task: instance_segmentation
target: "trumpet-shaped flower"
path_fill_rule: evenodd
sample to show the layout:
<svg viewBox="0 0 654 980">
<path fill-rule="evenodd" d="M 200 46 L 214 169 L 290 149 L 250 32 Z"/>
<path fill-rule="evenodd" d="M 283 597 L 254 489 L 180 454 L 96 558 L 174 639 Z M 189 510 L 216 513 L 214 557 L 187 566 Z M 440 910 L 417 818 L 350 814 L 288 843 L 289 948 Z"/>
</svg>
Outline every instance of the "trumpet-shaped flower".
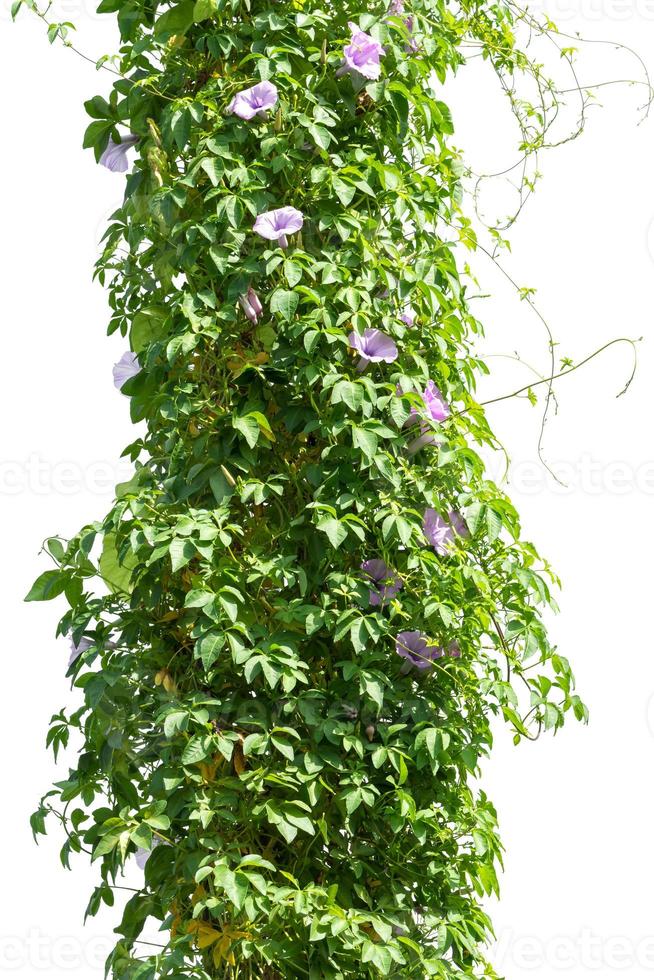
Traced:
<svg viewBox="0 0 654 980">
<path fill-rule="evenodd" d="M 99 159 L 99 163 L 108 169 L 113 172 L 126 172 L 128 167 L 127 154 L 130 148 L 134 146 L 139 140 L 138 136 L 132 134 L 121 139 L 119 143 L 110 138 L 106 148 Z"/>
<path fill-rule="evenodd" d="M 347 73 L 355 73 L 367 79 L 374 80 L 378 79 L 381 73 L 381 65 L 380 58 L 384 53 L 384 49 L 380 42 L 361 30 L 356 24 L 350 22 L 351 38 L 350 43 L 344 48 L 344 60 L 337 72 L 338 77 Z"/>
<path fill-rule="evenodd" d="M 429 508 L 424 512 L 423 527 L 424 534 L 437 553 L 441 555 L 446 555 L 454 549 L 457 537 L 464 538 L 468 536 L 468 531 L 463 518 L 458 512 L 453 510 L 449 511 L 447 520 L 440 515 L 435 509 Z"/>
<path fill-rule="evenodd" d="M 384 604 L 391 599 L 395 597 L 403 586 L 403 581 L 394 571 L 390 569 L 382 559 L 369 559 L 362 564 L 361 569 L 369 579 L 371 586 L 369 596 L 370 604 L 375 606 Z"/>
<path fill-rule="evenodd" d="M 406 326 L 411 327 L 415 326 L 416 314 L 414 309 L 410 305 L 406 305 L 402 311 L 399 318 Z"/>
<path fill-rule="evenodd" d="M 288 236 L 297 232 L 303 227 L 304 215 L 298 210 L 290 206 L 262 213 L 257 218 L 254 224 L 254 230 L 265 239 L 278 242 L 281 248 L 288 248 Z"/>
<path fill-rule="evenodd" d="M 71 636 L 70 645 L 70 653 L 68 663 L 69 668 L 73 665 L 80 656 L 93 645 L 93 641 L 83 635 L 77 644 Z"/>
<path fill-rule="evenodd" d="M 423 670 L 430 669 L 436 660 L 442 658 L 445 652 L 443 648 L 431 643 L 427 637 L 419 631 L 403 631 L 396 638 L 396 653 L 407 661 L 408 665 Z"/>
<path fill-rule="evenodd" d="M 383 362 L 392 363 L 398 358 L 398 350 L 396 344 L 388 335 L 375 328 L 367 328 L 362 335 L 354 331 L 349 334 L 348 341 L 351 347 L 361 355 L 357 368 L 360 372 L 367 367 L 369 363 Z"/>
<path fill-rule="evenodd" d="M 127 351 L 114 366 L 113 371 L 114 386 L 121 390 L 125 384 L 139 373 L 141 368 L 137 355 L 131 351 Z"/>
<path fill-rule="evenodd" d="M 407 445 L 408 454 L 412 455 L 424 446 L 438 444 L 439 440 L 429 425 L 421 416 L 420 412 L 413 405 L 405 423 L 405 427 L 412 427 L 419 424 L 420 434 Z M 424 404 L 426 413 L 434 422 L 442 422 L 449 416 L 450 410 L 441 393 L 434 382 L 430 380 L 421 394 Z M 400 389 L 397 393 L 402 394 Z"/>
<path fill-rule="evenodd" d="M 234 97 L 228 107 L 228 112 L 232 113 L 247 121 L 251 120 L 256 117 L 261 118 L 266 118 L 269 111 L 278 103 L 278 91 L 275 85 L 268 81 L 264 81 L 238 93 Z"/>
<path fill-rule="evenodd" d="M 407 29 L 409 36 L 409 40 L 406 46 L 406 52 L 415 53 L 419 48 L 417 41 L 412 36 L 414 20 L 412 16 L 404 17 L 404 23 Z M 405 7 L 404 0 L 392 0 L 389 9 L 389 13 L 393 16 L 401 17 L 405 11 Z"/>
<path fill-rule="evenodd" d="M 242 294 L 239 298 L 239 303 L 248 320 L 253 324 L 257 324 L 263 312 L 263 308 L 258 296 L 253 288 L 249 287 L 246 294 Z"/>
</svg>

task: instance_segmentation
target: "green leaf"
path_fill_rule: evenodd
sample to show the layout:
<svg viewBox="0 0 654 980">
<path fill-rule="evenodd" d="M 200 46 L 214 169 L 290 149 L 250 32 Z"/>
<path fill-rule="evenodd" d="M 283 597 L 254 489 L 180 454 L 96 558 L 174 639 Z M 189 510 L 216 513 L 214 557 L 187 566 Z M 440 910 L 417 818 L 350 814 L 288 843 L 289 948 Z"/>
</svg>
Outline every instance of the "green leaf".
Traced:
<svg viewBox="0 0 654 980">
<path fill-rule="evenodd" d="M 183 0 L 183 2 L 179 3 L 168 10 L 155 21 L 154 28 L 154 34 L 159 41 L 166 41 L 171 37 L 177 35 L 184 35 L 194 22 L 194 2 L 191 0 Z"/>
<path fill-rule="evenodd" d="M 257 421 L 250 415 L 242 417 L 234 417 L 232 420 L 232 427 L 244 437 L 249 447 L 254 448 L 258 442 L 260 431 L 260 427 Z"/>
<path fill-rule="evenodd" d="M 370 460 L 376 455 L 378 446 L 378 440 L 376 435 L 372 432 L 361 427 L 353 426 L 352 431 L 353 442 L 356 447 L 362 450 L 365 456 Z"/>
<path fill-rule="evenodd" d="M 302 278 L 302 268 L 296 263 L 288 259 L 284 261 L 283 270 L 289 286 L 292 288 L 300 282 Z"/>
<path fill-rule="evenodd" d="M 204 666 L 207 670 L 216 662 L 225 645 L 225 634 L 211 633 L 204 636 L 196 645 L 195 656 L 200 658 Z"/>
<path fill-rule="evenodd" d="M 63 592 L 69 579 L 67 575 L 58 570 L 50 570 L 41 574 L 35 582 L 25 598 L 25 601 L 46 601 L 56 597 Z"/>
<path fill-rule="evenodd" d="M 214 16 L 218 11 L 218 5 L 217 0 L 197 0 L 194 7 L 193 16 L 194 23 L 199 23 Z"/>
<path fill-rule="evenodd" d="M 276 312 L 280 314 L 285 321 L 290 321 L 293 317 L 299 304 L 299 295 L 293 291 L 281 289 L 276 289 L 272 295 L 270 301 L 270 308 L 271 312 Z"/>
<path fill-rule="evenodd" d="M 181 538 L 176 538 L 170 543 L 169 550 L 171 561 L 172 571 L 175 572 L 186 566 L 197 554 L 197 550 L 194 544 L 190 540 Z"/>
<path fill-rule="evenodd" d="M 337 518 L 329 517 L 325 517 L 318 521 L 317 528 L 325 534 L 334 548 L 338 548 L 346 539 L 348 534 L 347 529 Z"/>
<path fill-rule="evenodd" d="M 153 307 L 145 307 L 134 316 L 130 332 L 130 340 L 132 349 L 137 353 L 143 352 L 153 341 L 160 338 L 163 323 L 167 315 L 167 311 L 163 308 Z"/>
<path fill-rule="evenodd" d="M 165 718 L 164 723 L 164 733 L 167 738 L 171 738 L 177 731 L 182 729 L 186 724 L 188 720 L 188 713 L 185 711 L 179 711 L 171 711 Z"/>
<path fill-rule="evenodd" d="M 346 207 L 351 203 L 356 193 L 356 187 L 355 187 L 338 177 L 334 177 L 332 181 L 333 188 L 340 202 Z"/>
<path fill-rule="evenodd" d="M 191 765 L 207 758 L 211 750 L 212 744 L 211 738 L 204 736 L 196 736 L 189 741 L 186 746 L 182 755 L 181 761 L 183 765 Z"/>
<path fill-rule="evenodd" d="M 109 532 L 104 535 L 103 547 L 99 563 L 99 570 L 102 578 L 113 593 L 121 592 L 129 594 L 133 588 L 132 574 L 137 562 L 135 557 L 129 550 L 124 561 L 119 558 L 116 535 L 114 532 Z"/>
<path fill-rule="evenodd" d="M 360 384 L 347 380 L 343 380 L 336 383 L 332 390 L 331 400 L 332 404 L 344 403 L 353 411 L 358 411 L 363 404 L 364 398 L 364 393 L 363 388 Z"/>
<path fill-rule="evenodd" d="M 224 166 L 221 161 L 214 157 L 205 157 L 200 162 L 201 169 L 206 173 L 214 187 L 218 186 L 222 178 L 224 171 Z M 210 253 L 216 262 L 212 248 Z"/>
</svg>

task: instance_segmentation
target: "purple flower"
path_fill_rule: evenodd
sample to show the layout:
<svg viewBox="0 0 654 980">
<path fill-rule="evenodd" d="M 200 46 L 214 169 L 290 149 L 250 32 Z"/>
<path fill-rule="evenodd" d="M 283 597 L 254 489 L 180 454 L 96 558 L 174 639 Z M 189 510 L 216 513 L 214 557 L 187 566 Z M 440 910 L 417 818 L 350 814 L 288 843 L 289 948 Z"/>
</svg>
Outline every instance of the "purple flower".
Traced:
<svg viewBox="0 0 654 980">
<path fill-rule="evenodd" d="M 99 159 L 99 163 L 108 169 L 113 172 L 126 172 L 128 166 L 127 157 L 128 150 L 138 142 L 139 137 L 133 134 L 121 139 L 120 143 L 116 143 L 111 137 L 106 148 Z"/>
<path fill-rule="evenodd" d="M 403 580 L 380 559 L 373 559 L 365 561 L 360 568 L 370 580 L 371 586 L 369 597 L 370 604 L 375 606 L 384 604 L 389 600 L 395 597 L 403 585 Z"/>
<path fill-rule="evenodd" d="M 427 415 L 435 422 L 442 422 L 449 416 L 450 410 L 441 393 L 434 382 L 430 380 L 421 394 Z M 405 422 L 405 427 L 411 427 L 418 424 L 421 432 L 407 447 L 407 452 L 412 455 L 424 446 L 438 444 L 440 440 L 436 437 L 428 423 L 422 418 L 418 410 L 413 405 Z M 398 395 L 404 394 L 398 386 Z"/>
<path fill-rule="evenodd" d="M 133 378 L 140 372 L 141 368 L 137 355 L 128 350 L 114 366 L 113 371 L 114 384 L 120 391 L 126 383 Z"/>
<path fill-rule="evenodd" d="M 407 661 L 409 665 L 422 670 L 431 668 L 435 660 L 439 659 L 444 656 L 443 648 L 430 643 L 427 637 L 419 631 L 403 631 L 396 637 L 396 653 Z"/>
<path fill-rule="evenodd" d="M 436 422 L 442 422 L 449 416 L 450 410 L 440 391 L 433 381 L 429 380 L 422 395 L 429 416 Z"/>
<path fill-rule="evenodd" d="M 143 871 L 151 853 L 151 849 L 146 849 L 139 846 L 137 850 L 135 855 L 137 866 Z"/>
<path fill-rule="evenodd" d="M 258 216 L 254 224 L 254 229 L 261 237 L 273 241 L 278 241 L 280 248 L 288 248 L 288 235 L 296 233 L 303 227 L 304 215 L 298 210 L 289 206 L 263 213 Z"/>
<path fill-rule="evenodd" d="M 248 121 L 256 117 L 267 118 L 267 114 L 276 104 L 278 100 L 278 91 L 275 85 L 268 81 L 264 81 L 236 94 L 229 105 L 227 111 L 237 115 L 242 119 Z"/>
<path fill-rule="evenodd" d="M 363 371 L 370 362 L 383 362 L 391 363 L 398 358 L 398 349 L 393 339 L 376 328 L 367 328 L 362 335 L 354 331 L 349 335 L 348 340 L 351 347 L 361 355 L 357 367 L 358 371 Z"/>
<path fill-rule="evenodd" d="M 413 17 L 409 16 L 403 19 L 410 37 L 410 39 L 405 49 L 408 52 L 415 53 L 419 48 L 417 41 L 412 37 L 413 25 Z M 392 0 L 389 9 L 389 15 L 394 16 L 401 17 L 405 10 L 405 6 L 403 0 Z"/>
<path fill-rule="evenodd" d="M 239 302 L 246 316 L 253 324 L 257 324 L 263 311 L 262 305 L 257 294 L 252 287 L 249 287 L 246 293 L 239 297 Z"/>
<path fill-rule="evenodd" d="M 337 70 L 337 77 L 352 72 L 372 80 L 378 79 L 381 73 L 380 57 L 384 52 L 384 48 L 379 42 L 363 31 L 355 24 L 350 21 L 349 26 L 352 34 L 350 44 L 345 47 L 343 65 Z"/>
<path fill-rule="evenodd" d="M 458 512 L 451 510 L 448 514 L 448 520 L 446 520 L 432 508 L 428 508 L 425 512 L 423 522 L 423 529 L 425 536 L 438 554 L 445 555 L 455 547 L 457 536 L 463 538 L 468 536 L 468 530 L 462 517 Z"/>
<path fill-rule="evenodd" d="M 454 641 L 449 644 L 447 651 L 448 655 L 453 658 L 457 659 L 461 657 L 461 651 L 459 645 Z"/>
<path fill-rule="evenodd" d="M 409 305 L 404 307 L 404 308 L 399 318 L 403 323 L 409 327 L 414 327 L 416 318 L 416 313 L 414 309 Z"/>
<path fill-rule="evenodd" d="M 70 654 L 68 662 L 68 667 L 70 668 L 80 656 L 92 646 L 94 641 L 84 636 L 83 635 L 77 645 L 71 636 L 70 647 Z"/>
</svg>

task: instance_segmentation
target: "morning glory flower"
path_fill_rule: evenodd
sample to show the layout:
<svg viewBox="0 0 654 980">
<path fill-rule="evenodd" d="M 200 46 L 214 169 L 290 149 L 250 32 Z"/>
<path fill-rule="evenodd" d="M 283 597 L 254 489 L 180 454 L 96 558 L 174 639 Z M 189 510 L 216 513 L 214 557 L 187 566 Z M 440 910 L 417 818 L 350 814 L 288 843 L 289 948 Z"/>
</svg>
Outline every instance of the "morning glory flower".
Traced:
<svg viewBox="0 0 654 980">
<path fill-rule="evenodd" d="M 448 418 L 450 410 L 440 391 L 431 379 L 421 394 L 427 415 L 435 422 L 441 422 Z M 420 434 L 407 447 L 407 451 L 411 456 L 425 445 L 436 445 L 439 441 L 427 422 L 422 419 L 418 410 L 413 405 L 404 425 L 409 427 L 419 424 Z"/>
<path fill-rule="evenodd" d="M 114 366 L 113 371 L 114 384 L 117 389 L 121 390 L 125 384 L 139 373 L 141 368 L 137 355 L 128 350 Z"/>
<path fill-rule="evenodd" d="M 371 606 L 383 605 L 389 600 L 395 597 L 403 586 L 403 581 L 395 572 L 390 569 L 382 559 L 371 559 L 366 561 L 361 565 L 361 569 L 369 579 L 371 584 L 369 599 Z"/>
<path fill-rule="evenodd" d="M 399 318 L 406 326 L 411 327 L 415 325 L 416 316 L 416 312 L 411 306 L 407 305 L 404 308 Z"/>
<path fill-rule="evenodd" d="M 77 645 L 71 636 L 70 645 L 70 654 L 68 662 L 68 667 L 70 668 L 80 656 L 92 646 L 94 641 L 84 636 L 83 635 Z"/>
<path fill-rule="evenodd" d="M 128 165 L 127 156 L 128 150 L 138 142 L 139 137 L 133 134 L 121 139 L 120 143 L 116 143 L 111 137 L 106 148 L 99 159 L 99 163 L 108 169 L 113 172 L 126 172 Z"/>
<path fill-rule="evenodd" d="M 396 653 L 407 661 L 408 665 L 423 670 L 433 667 L 434 661 L 444 656 L 444 649 L 431 643 L 427 637 L 419 631 L 403 631 L 396 637 Z"/>
<path fill-rule="evenodd" d="M 447 521 L 434 508 L 428 508 L 425 512 L 423 522 L 423 529 L 425 536 L 438 554 L 445 555 L 455 547 L 457 537 L 468 537 L 468 531 L 463 518 L 457 511 L 449 510 Z"/>
<path fill-rule="evenodd" d="M 298 210 L 289 206 L 263 213 L 258 216 L 254 224 L 254 229 L 261 237 L 273 241 L 277 241 L 282 249 L 288 248 L 288 235 L 296 233 L 303 227 L 304 215 Z"/>
<path fill-rule="evenodd" d="M 268 81 L 264 81 L 236 94 L 229 105 L 227 111 L 237 115 L 242 119 L 248 121 L 256 117 L 267 119 L 267 114 L 276 104 L 278 100 L 278 91 L 275 85 Z"/>
<path fill-rule="evenodd" d="M 413 16 L 404 17 L 404 23 L 411 38 L 406 46 L 406 52 L 415 53 L 419 48 L 417 41 L 411 36 L 413 29 Z M 405 11 L 405 7 L 404 0 L 392 0 L 389 10 L 390 15 L 400 17 Z"/>
<path fill-rule="evenodd" d="M 456 659 L 461 658 L 461 651 L 459 645 L 454 641 L 449 644 L 447 651 L 448 655 Z"/>
<path fill-rule="evenodd" d="M 354 23 L 350 22 L 349 26 L 352 34 L 350 44 L 345 47 L 343 64 L 337 71 L 337 76 L 341 76 L 347 73 L 354 73 L 362 76 L 367 79 L 374 80 L 378 79 L 381 73 L 380 55 L 384 54 L 384 47 L 376 40 L 368 34 L 364 32 Z"/>
<path fill-rule="evenodd" d="M 249 287 L 246 294 L 242 294 L 239 298 L 239 303 L 249 321 L 256 325 L 263 311 L 262 305 L 257 294 L 253 288 Z"/>
<path fill-rule="evenodd" d="M 370 363 L 383 362 L 392 363 L 398 358 L 398 350 L 396 344 L 388 335 L 375 328 L 367 328 L 362 335 L 354 331 L 349 334 L 348 341 L 351 347 L 361 355 L 356 370 L 363 371 Z"/>
</svg>

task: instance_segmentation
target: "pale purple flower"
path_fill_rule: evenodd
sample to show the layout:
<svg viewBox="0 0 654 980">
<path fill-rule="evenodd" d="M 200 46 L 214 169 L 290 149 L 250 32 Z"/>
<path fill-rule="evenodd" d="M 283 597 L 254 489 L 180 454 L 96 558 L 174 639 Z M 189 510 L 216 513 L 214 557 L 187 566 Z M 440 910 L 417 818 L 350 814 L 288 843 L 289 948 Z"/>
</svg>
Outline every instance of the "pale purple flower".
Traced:
<svg viewBox="0 0 654 980">
<path fill-rule="evenodd" d="M 84 636 L 83 635 L 77 644 L 71 636 L 70 645 L 70 654 L 68 662 L 68 667 L 70 668 L 80 656 L 92 646 L 94 641 Z"/>
<path fill-rule="evenodd" d="M 256 325 L 263 311 L 262 305 L 257 294 L 253 288 L 249 287 L 246 294 L 242 294 L 239 298 L 239 303 L 248 320 Z"/>
<path fill-rule="evenodd" d="M 449 416 L 450 410 L 440 391 L 433 381 L 429 380 L 422 395 L 429 416 L 436 422 L 442 422 Z"/>
<path fill-rule="evenodd" d="M 409 327 L 414 327 L 416 318 L 416 313 L 414 309 L 410 305 L 406 305 L 400 315 L 399 319 L 406 325 Z"/>
<path fill-rule="evenodd" d="M 133 378 L 140 372 L 141 368 L 137 355 L 131 351 L 127 351 L 114 366 L 113 371 L 114 386 L 121 390 L 126 383 Z"/>
<path fill-rule="evenodd" d="M 426 636 L 419 631 L 403 631 L 396 638 L 396 653 L 405 659 L 410 666 L 423 670 L 433 667 L 434 661 L 443 657 L 445 652 L 442 648 L 431 643 Z"/>
<path fill-rule="evenodd" d="M 150 848 L 145 848 L 138 846 L 135 856 L 136 862 L 138 866 L 141 870 L 145 870 L 145 866 L 151 854 L 163 841 L 159 834 L 153 833 L 152 844 Z"/>
<path fill-rule="evenodd" d="M 406 47 L 407 52 L 415 53 L 419 48 L 417 41 L 412 37 L 413 25 L 413 16 L 404 17 L 404 23 L 409 33 L 410 39 Z M 393 16 L 401 17 L 405 10 L 405 5 L 403 0 L 392 0 L 389 9 L 389 13 Z"/>
<path fill-rule="evenodd" d="M 364 32 L 355 24 L 350 21 L 349 26 L 352 34 L 350 44 L 345 47 L 343 65 L 337 70 L 337 77 L 349 73 L 355 73 L 368 79 L 373 80 L 378 79 L 381 73 L 380 57 L 384 52 L 383 45 L 368 34 Z"/>
<path fill-rule="evenodd" d="M 398 358 L 398 350 L 396 344 L 388 335 L 375 328 L 367 328 L 362 335 L 354 331 L 349 334 L 348 341 L 350 346 L 360 354 L 360 359 L 356 369 L 363 371 L 370 363 L 383 362 L 392 363 Z"/>
<path fill-rule="evenodd" d="M 457 642 L 453 640 L 449 645 L 447 649 L 447 654 L 453 658 L 457 659 L 461 657 L 461 650 Z"/>
<path fill-rule="evenodd" d="M 242 119 L 248 121 L 256 117 L 267 118 L 268 111 L 274 108 L 278 100 L 278 91 L 275 85 L 268 81 L 264 81 L 236 94 L 229 105 L 227 111 L 237 115 Z"/>
<path fill-rule="evenodd" d="M 428 508 L 425 512 L 423 522 L 423 529 L 425 536 L 438 554 L 445 555 L 453 550 L 456 544 L 456 537 L 464 538 L 468 536 L 468 530 L 462 517 L 457 511 L 449 510 L 447 521 L 434 508 Z"/>
<path fill-rule="evenodd" d="M 412 427 L 419 424 L 420 434 L 407 447 L 407 452 L 412 455 L 426 445 L 435 445 L 440 442 L 429 425 L 421 416 L 420 412 L 413 405 L 405 422 L 405 427 Z M 427 415 L 435 422 L 442 422 L 449 416 L 450 410 L 441 393 L 434 382 L 430 380 L 421 394 Z M 398 386 L 398 394 L 402 395 L 402 391 Z"/>
<path fill-rule="evenodd" d="M 384 604 L 389 600 L 395 597 L 403 586 L 403 581 L 395 572 L 390 569 L 382 559 L 371 559 L 366 561 L 361 565 L 361 569 L 370 580 L 371 586 L 369 597 L 370 604 L 375 606 Z"/>
<path fill-rule="evenodd" d="M 139 136 L 132 134 L 121 139 L 120 143 L 116 143 L 111 137 L 106 148 L 99 159 L 99 163 L 108 169 L 113 172 L 126 172 L 128 165 L 127 156 L 128 150 L 138 142 Z"/>
<path fill-rule="evenodd" d="M 278 209 L 262 213 L 257 218 L 254 224 L 254 230 L 265 239 L 278 242 L 281 248 L 288 248 L 288 235 L 296 233 L 303 227 L 304 215 L 298 210 L 291 206 L 287 206 Z"/>
<path fill-rule="evenodd" d="M 151 853 L 151 849 L 146 849 L 138 846 L 135 857 L 137 865 L 143 871 Z"/>
</svg>

